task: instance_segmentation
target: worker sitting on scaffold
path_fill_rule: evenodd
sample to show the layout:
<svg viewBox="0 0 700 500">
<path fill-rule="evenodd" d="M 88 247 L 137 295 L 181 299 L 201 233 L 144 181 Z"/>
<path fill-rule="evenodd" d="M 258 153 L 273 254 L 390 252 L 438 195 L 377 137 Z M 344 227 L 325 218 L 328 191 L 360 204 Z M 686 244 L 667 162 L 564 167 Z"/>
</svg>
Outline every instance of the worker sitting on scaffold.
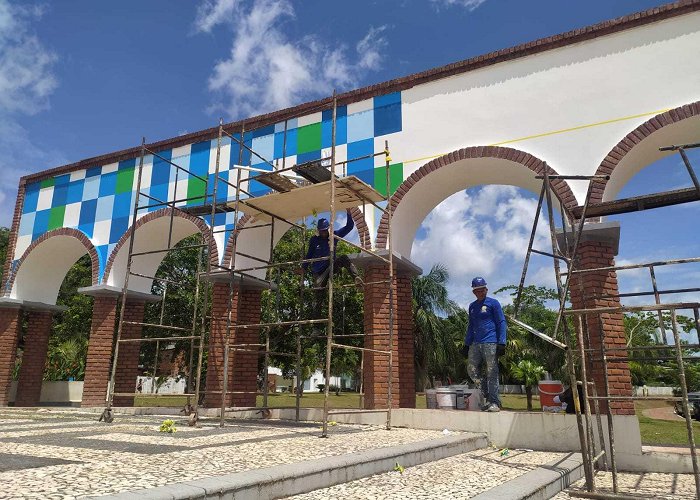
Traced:
<svg viewBox="0 0 700 500">
<path fill-rule="evenodd" d="M 314 299 L 313 304 L 313 319 L 320 319 L 323 300 L 330 273 L 330 260 L 320 260 L 312 262 L 304 262 L 302 266 L 304 271 L 310 269 L 313 276 Z M 330 256 L 329 233 L 330 224 L 326 218 L 320 218 L 317 223 L 318 234 L 311 237 L 306 256 L 306 260 L 326 257 Z M 334 272 L 343 268 L 347 269 L 357 285 L 362 287 L 363 281 L 354 265 L 346 255 L 336 256 L 336 250 L 337 240 L 334 240 L 333 256 L 334 260 Z M 346 212 L 347 220 L 344 227 L 335 231 L 334 234 L 339 237 L 345 237 L 355 227 L 349 208 Z"/>
</svg>

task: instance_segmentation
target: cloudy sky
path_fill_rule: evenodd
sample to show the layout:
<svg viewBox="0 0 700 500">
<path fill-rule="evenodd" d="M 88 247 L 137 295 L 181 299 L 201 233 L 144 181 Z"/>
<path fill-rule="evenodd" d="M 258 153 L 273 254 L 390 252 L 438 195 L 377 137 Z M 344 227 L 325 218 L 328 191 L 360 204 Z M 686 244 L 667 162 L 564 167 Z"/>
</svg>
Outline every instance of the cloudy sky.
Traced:
<svg viewBox="0 0 700 500">
<path fill-rule="evenodd" d="M 323 0 L 208 0 L 185 2 L 166 0 L 103 2 L 79 0 L 40 3 L 0 0 L 0 225 L 9 225 L 18 181 L 22 175 L 139 144 L 142 136 L 153 141 L 217 125 L 219 116 L 228 121 L 326 96 L 335 88 L 341 91 L 394 78 L 658 5 L 664 2 L 648 0 L 593 0 L 586 2 L 499 0 L 353 0 L 350 13 L 348 3 Z M 448 198 L 429 215 L 419 232 L 411 257 L 426 270 L 437 261 L 446 264 L 451 274 L 450 291 L 462 305 L 472 299 L 467 283 L 475 273 L 485 275 L 493 289 L 517 282 L 536 204 L 533 195 L 509 186 L 476 187 Z M 700 238 L 690 221 L 700 215 L 696 204 L 648 214 L 621 217 L 623 232 L 620 260 L 624 262 L 700 255 Z M 688 185 L 687 175 L 675 157 L 646 169 L 632 180 L 620 196 Z M 681 288 L 700 277 L 700 267 L 683 273 L 661 270 L 659 280 Z M 531 283 L 552 284 L 551 264 L 544 259 L 534 259 Z M 632 290 L 646 285 L 644 273 L 633 273 L 630 278 L 621 277 L 624 288 Z M 544 230 L 537 236 L 540 247 L 547 247 L 548 235 Z"/>
</svg>

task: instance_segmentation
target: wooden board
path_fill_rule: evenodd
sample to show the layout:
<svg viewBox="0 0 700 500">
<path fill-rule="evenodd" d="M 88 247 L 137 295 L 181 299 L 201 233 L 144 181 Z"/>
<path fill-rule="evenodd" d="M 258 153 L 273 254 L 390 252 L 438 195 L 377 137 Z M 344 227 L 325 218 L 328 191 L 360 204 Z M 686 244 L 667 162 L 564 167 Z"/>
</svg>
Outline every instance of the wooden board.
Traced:
<svg viewBox="0 0 700 500">
<path fill-rule="evenodd" d="M 330 181 L 295 189 L 284 193 L 276 193 L 254 198 L 242 199 L 239 207 L 242 212 L 253 216 L 260 220 L 268 221 L 272 220 L 271 214 L 282 219 L 293 221 L 305 216 L 309 216 L 315 213 L 328 212 L 330 208 Z M 365 199 L 376 203 L 385 199 L 380 193 L 370 186 L 354 176 L 337 179 L 336 190 L 335 207 L 337 211 L 362 205 Z M 234 203 L 229 203 L 230 207 Z"/>
</svg>

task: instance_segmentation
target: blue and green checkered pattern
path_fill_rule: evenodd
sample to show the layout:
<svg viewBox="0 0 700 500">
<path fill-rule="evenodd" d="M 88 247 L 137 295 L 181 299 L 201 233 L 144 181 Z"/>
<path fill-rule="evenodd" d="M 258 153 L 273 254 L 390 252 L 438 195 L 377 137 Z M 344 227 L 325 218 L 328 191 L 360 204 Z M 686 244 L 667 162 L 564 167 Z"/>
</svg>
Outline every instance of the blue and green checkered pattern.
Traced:
<svg viewBox="0 0 700 500">
<path fill-rule="evenodd" d="M 109 256 L 129 226 L 133 212 L 138 158 L 85 169 L 27 185 L 14 258 L 19 259 L 30 244 L 46 232 L 62 227 L 73 228 L 83 232 L 95 245 L 100 261 L 100 282 Z M 213 193 L 217 140 L 211 140 L 157 153 L 199 177 L 208 178 L 207 183 L 174 167 L 167 161 L 152 155 L 145 157 L 140 192 L 162 201 L 183 200 L 178 205 L 197 205 L 204 201 L 204 195 Z M 246 132 L 243 139 L 246 145 L 267 160 L 288 166 L 318 159 L 329 154 L 332 137 L 332 110 Z M 352 105 L 350 114 L 346 105 L 337 108 L 336 149 L 338 161 L 364 156 L 383 150 L 383 141 L 375 139 L 402 131 L 401 93 L 397 92 Z M 236 170 L 229 170 L 233 165 L 240 164 L 271 171 L 271 166 L 245 149 L 241 152 L 238 143 L 224 137 L 219 175 L 235 184 Z M 382 192 L 386 191 L 385 169 L 382 159 L 367 158 L 347 164 L 347 173 L 358 177 Z M 235 225 L 234 213 L 218 214 L 214 221 L 215 229 L 226 229 L 226 242 Z M 234 198 L 235 189 L 224 182 L 217 182 L 217 200 L 221 202 Z M 391 190 L 395 190 L 403 179 L 402 164 L 390 166 Z M 252 180 L 246 189 L 256 196 L 270 192 L 266 186 Z M 139 207 L 157 204 L 152 200 L 142 197 Z M 160 205 L 139 211 L 139 215 L 164 208 Z"/>
</svg>

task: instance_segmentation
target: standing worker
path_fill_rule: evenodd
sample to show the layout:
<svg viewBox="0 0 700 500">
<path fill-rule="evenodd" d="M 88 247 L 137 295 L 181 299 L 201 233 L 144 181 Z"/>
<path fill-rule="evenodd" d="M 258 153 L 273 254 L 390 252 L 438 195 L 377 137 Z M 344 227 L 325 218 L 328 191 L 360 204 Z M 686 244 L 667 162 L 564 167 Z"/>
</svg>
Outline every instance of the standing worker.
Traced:
<svg viewBox="0 0 700 500">
<path fill-rule="evenodd" d="M 477 299 L 469 305 L 469 322 L 465 340 L 465 354 L 468 358 L 468 373 L 473 382 L 480 388 L 485 401 L 481 411 L 500 412 L 501 403 L 499 395 L 499 375 L 498 358 L 505 353 L 506 335 L 506 320 L 500 304 L 497 300 L 487 296 L 487 283 L 483 277 L 475 277 L 472 281 L 472 290 Z"/>
<path fill-rule="evenodd" d="M 313 276 L 314 297 L 313 312 L 314 319 L 318 319 L 321 315 L 321 310 L 324 294 L 324 289 L 328 282 L 330 271 L 330 260 L 320 260 L 313 262 L 304 262 L 302 265 L 304 272 L 310 268 Z M 330 256 L 329 235 L 329 221 L 325 218 L 320 218 L 317 223 L 318 234 L 311 237 L 305 259 L 312 259 Z M 333 241 L 334 273 L 343 268 L 348 270 L 358 286 L 364 285 L 359 275 L 356 268 L 347 255 L 336 256 L 337 239 Z M 354 222 L 351 216 L 350 209 L 346 209 L 347 218 L 346 225 L 341 229 L 334 231 L 334 235 L 343 238 L 354 228 Z"/>
</svg>

